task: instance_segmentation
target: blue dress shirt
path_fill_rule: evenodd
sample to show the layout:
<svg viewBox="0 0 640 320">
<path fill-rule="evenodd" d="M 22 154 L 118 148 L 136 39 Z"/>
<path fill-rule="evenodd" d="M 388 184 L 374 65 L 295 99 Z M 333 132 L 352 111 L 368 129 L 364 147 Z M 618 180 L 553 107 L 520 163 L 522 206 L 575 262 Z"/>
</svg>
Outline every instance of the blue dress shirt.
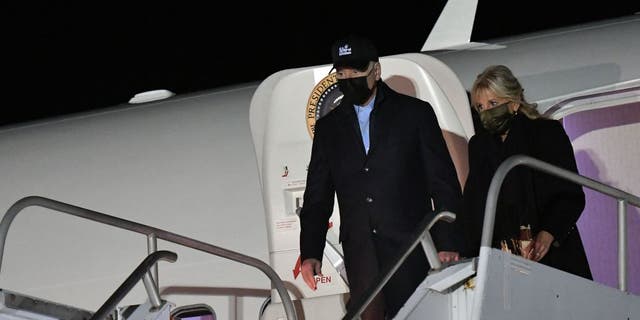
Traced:
<svg viewBox="0 0 640 320">
<path fill-rule="evenodd" d="M 371 101 L 371 102 L 366 105 L 361 106 L 357 105 L 354 105 L 354 108 L 357 115 L 360 130 L 365 150 L 365 153 L 368 153 L 370 144 L 369 129 L 370 116 L 375 101 L 375 97 Z"/>
</svg>

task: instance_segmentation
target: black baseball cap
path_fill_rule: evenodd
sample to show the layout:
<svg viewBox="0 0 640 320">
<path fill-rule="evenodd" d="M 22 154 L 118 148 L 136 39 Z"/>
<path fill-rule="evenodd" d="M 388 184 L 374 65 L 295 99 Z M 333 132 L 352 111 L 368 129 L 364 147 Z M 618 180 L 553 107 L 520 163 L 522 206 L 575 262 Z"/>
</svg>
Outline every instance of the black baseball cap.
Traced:
<svg viewBox="0 0 640 320">
<path fill-rule="evenodd" d="M 334 68 L 345 67 L 349 67 L 365 71 L 371 61 L 379 61 L 377 49 L 370 40 L 360 36 L 354 35 L 350 35 L 335 42 L 332 47 L 332 59 Z"/>
</svg>

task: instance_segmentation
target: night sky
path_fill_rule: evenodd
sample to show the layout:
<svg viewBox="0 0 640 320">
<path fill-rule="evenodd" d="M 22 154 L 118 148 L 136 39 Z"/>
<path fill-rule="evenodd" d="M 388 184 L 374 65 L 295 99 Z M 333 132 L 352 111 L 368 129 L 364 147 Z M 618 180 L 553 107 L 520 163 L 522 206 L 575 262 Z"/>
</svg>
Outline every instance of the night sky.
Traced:
<svg viewBox="0 0 640 320">
<path fill-rule="evenodd" d="M 394 0 L 385 5 L 372 1 L 300 2 L 293 4 L 246 2 L 209 2 L 217 5 L 187 2 L 119 4 L 90 1 L 74 3 L 45 2 L 9 4 L 3 10 L 5 24 L 4 61 L 4 100 L 0 125 L 12 124 L 126 103 L 135 93 L 162 88 L 179 94 L 239 83 L 259 81 L 282 69 L 330 63 L 329 47 L 336 38 L 349 33 L 358 33 L 370 37 L 377 45 L 382 56 L 420 50 L 445 1 L 423 1 L 419 4 Z M 559 1 L 531 1 L 480 1 L 471 41 L 476 41 L 631 14 L 640 11 L 638 1 L 607 1 L 608 8 L 601 3 L 581 4 L 579 8 L 558 8 Z"/>
</svg>

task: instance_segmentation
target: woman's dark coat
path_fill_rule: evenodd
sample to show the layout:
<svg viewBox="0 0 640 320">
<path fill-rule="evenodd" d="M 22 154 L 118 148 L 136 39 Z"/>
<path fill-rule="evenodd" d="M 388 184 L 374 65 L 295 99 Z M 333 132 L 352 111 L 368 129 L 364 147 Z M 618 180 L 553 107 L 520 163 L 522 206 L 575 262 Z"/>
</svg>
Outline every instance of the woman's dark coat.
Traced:
<svg viewBox="0 0 640 320">
<path fill-rule="evenodd" d="M 541 230 L 545 230 L 555 237 L 548 254 L 539 262 L 587 278 L 592 278 L 587 259 L 576 223 L 585 206 L 585 196 L 581 186 L 523 166 L 518 166 L 510 171 L 503 184 L 499 195 L 492 246 L 499 248 L 499 241 L 518 237 L 519 226 L 530 224 L 534 235 Z M 504 142 L 498 137 L 485 132 L 478 133 L 469 141 L 469 174 L 463 194 L 465 210 L 464 223 L 469 246 L 466 255 L 477 256 L 479 251 L 487 193 L 492 178 L 498 166 L 509 156 L 520 154 L 530 156 L 577 173 L 577 168 L 572 145 L 560 122 L 555 120 L 543 119 L 531 120 L 518 113 Z"/>
</svg>

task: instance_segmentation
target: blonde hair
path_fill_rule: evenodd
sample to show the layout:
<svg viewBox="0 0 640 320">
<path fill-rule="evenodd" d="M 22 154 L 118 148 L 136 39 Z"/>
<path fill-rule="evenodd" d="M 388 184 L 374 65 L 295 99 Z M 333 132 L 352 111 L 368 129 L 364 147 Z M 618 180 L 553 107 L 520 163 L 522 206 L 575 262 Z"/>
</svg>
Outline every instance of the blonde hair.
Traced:
<svg viewBox="0 0 640 320">
<path fill-rule="evenodd" d="M 513 74 L 509 68 L 503 65 L 493 65 L 486 68 L 483 72 L 478 75 L 473 84 L 471 91 L 471 97 L 473 101 L 480 92 L 487 91 L 492 92 L 497 96 L 520 104 L 518 111 L 521 112 L 530 119 L 536 119 L 542 117 L 536 108 L 537 104 L 527 102 L 523 95 L 524 90 L 518 80 Z"/>
</svg>

